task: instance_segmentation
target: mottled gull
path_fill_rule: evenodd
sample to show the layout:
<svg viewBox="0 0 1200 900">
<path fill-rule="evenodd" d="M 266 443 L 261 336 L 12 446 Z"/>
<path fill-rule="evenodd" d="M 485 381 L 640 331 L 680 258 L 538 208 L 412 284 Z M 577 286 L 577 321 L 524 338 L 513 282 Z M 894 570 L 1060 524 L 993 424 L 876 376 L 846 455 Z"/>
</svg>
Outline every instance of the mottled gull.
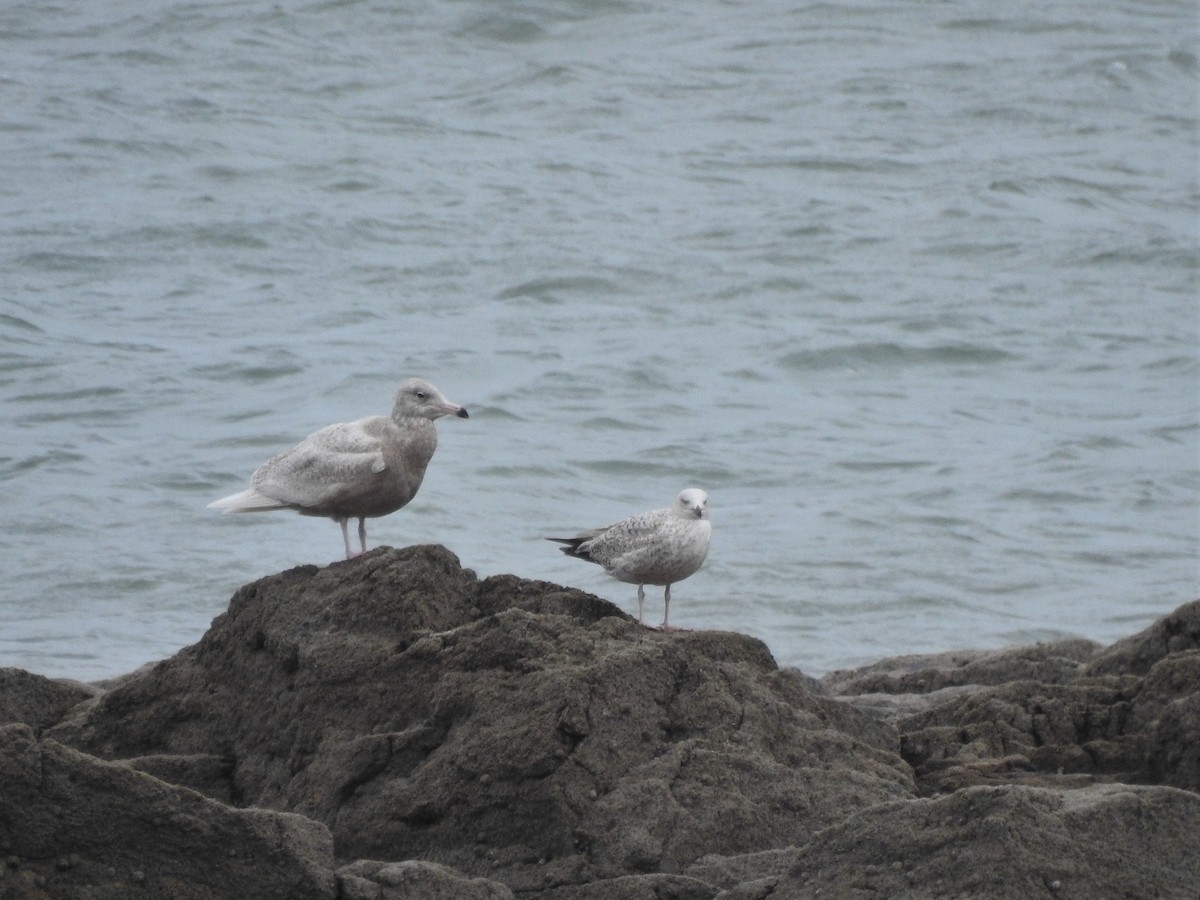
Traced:
<svg viewBox="0 0 1200 900">
<path fill-rule="evenodd" d="M 303 515 L 333 518 L 341 526 L 347 559 L 366 551 L 366 518 L 388 515 L 409 504 L 419 489 L 427 466 L 438 444 L 434 420 L 446 415 L 468 418 L 466 409 L 447 400 L 431 383 L 414 377 L 404 382 L 397 392 L 390 416 L 374 416 L 347 423 L 332 424 L 308 436 L 293 448 L 271 458 L 253 473 L 249 489 L 208 504 L 229 513 L 291 509 Z M 357 517 L 360 552 L 352 552 L 346 523 Z"/>
<path fill-rule="evenodd" d="M 688 488 L 680 493 L 672 506 L 635 515 L 608 526 L 591 530 L 570 538 L 548 538 L 566 546 L 559 548 L 567 555 L 601 565 L 607 573 L 620 581 L 638 585 L 639 623 L 643 623 L 645 584 L 665 586 L 663 630 L 669 630 L 670 585 L 693 575 L 706 559 L 711 537 L 707 493 L 697 488 Z"/>
</svg>

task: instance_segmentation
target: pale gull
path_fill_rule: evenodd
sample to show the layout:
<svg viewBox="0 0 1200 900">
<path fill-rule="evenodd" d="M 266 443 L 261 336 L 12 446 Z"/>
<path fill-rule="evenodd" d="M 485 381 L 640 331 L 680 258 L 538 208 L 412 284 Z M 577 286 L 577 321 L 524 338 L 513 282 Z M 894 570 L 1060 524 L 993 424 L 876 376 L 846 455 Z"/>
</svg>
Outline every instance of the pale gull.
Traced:
<svg viewBox="0 0 1200 900">
<path fill-rule="evenodd" d="M 390 416 L 373 416 L 352 422 L 330 425 L 308 436 L 295 447 L 271 458 L 252 474 L 249 489 L 211 503 L 208 507 L 222 509 L 227 513 L 289 509 L 308 516 L 330 517 L 341 525 L 347 559 L 366 551 L 366 518 L 388 515 L 407 505 L 416 494 L 438 443 L 434 420 L 446 415 L 469 418 L 465 408 L 450 402 L 429 382 L 412 377 L 399 387 Z M 357 517 L 360 551 L 352 552 L 346 523 Z"/>
<path fill-rule="evenodd" d="M 567 555 L 599 564 L 618 581 L 638 585 L 639 623 L 643 624 L 645 584 L 665 586 L 663 629 L 669 631 L 669 609 L 671 585 L 694 574 L 706 559 L 711 537 L 707 493 L 697 488 L 688 488 L 680 493 L 673 506 L 634 515 L 608 526 L 591 530 L 570 538 L 548 538 L 566 546 L 559 548 Z"/>
</svg>

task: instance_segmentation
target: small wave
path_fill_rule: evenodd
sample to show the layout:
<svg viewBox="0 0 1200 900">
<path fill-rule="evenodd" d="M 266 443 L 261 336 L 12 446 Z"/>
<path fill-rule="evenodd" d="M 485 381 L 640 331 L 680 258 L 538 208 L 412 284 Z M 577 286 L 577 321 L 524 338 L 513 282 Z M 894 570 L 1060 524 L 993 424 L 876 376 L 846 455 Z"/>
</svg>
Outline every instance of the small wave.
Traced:
<svg viewBox="0 0 1200 900">
<path fill-rule="evenodd" d="M 1032 489 L 1018 489 L 1009 491 L 1001 495 L 1001 499 L 1008 501 L 1018 501 L 1047 506 L 1066 504 L 1089 503 L 1095 503 L 1095 499 L 1079 493 L 1068 491 L 1047 491 Z"/>
<path fill-rule="evenodd" d="M 349 178 L 334 182 L 325 186 L 325 190 L 334 193 L 354 193 L 372 191 L 378 190 L 380 186 L 379 182 L 375 180 L 368 180 L 360 178 Z"/>
<path fill-rule="evenodd" d="M 49 272 L 68 272 L 87 271 L 114 268 L 121 263 L 107 256 L 88 254 L 68 253 L 52 251 L 38 251 L 20 256 L 16 261 L 19 266 Z"/>
<path fill-rule="evenodd" d="M 946 344 L 927 347 L 915 347 L 886 342 L 864 343 L 814 350 L 795 351 L 784 355 L 780 360 L 781 365 L 794 370 L 807 371 L 869 367 L 888 368 L 929 365 L 985 365 L 1017 359 L 1014 355 L 994 347 L 975 344 Z"/>
<path fill-rule="evenodd" d="M 604 430 L 635 431 L 656 431 L 654 427 L 637 422 L 625 420 L 610 416 L 597 416 L 585 420 L 580 424 L 585 428 L 594 428 Z"/>
<path fill-rule="evenodd" d="M 577 464 L 582 468 L 595 473 L 606 475 L 633 476 L 643 477 L 650 476 L 666 477 L 670 476 L 674 477 L 678 476 L 678 466 L 674 464 L 655 463 L 641 458 L 636 459 L 614 459 L 585 461 Z"/>
<path fill-rule="evenodd" d="M 536 279 L 502 290 L 495 296 L 499 301 L 528 298 L 550 303 L 559 303 L 563 294 L 575 295 L 614 294 L 619 288 L 611 281 L 593 276 L 568 276 Z"/>
<path fill-rule="evenodd" d="M 1151 371 L 1155 372 L 1164 371 L 1172 373 L 1187 374 L 1195 373 L 1200 366 L 1200 360 L 1193 356 L 1177 355 L 1147 362 L 1141 365 L 1140 369 L 1144 371 Z"/>
<path fill-rule="evenodd" d="M 459 30 L 459 35 L 467 37 L 475 37 L 503 43 L 529 43 L 543 39 L 546 35 L 545 29 L 532 19 L 505 13 L 498 13 L 479 17 L 465 23 Z"/>
<path fill-rule="evenodd" d="M 305 370 L 300 365 L 289 363 L 273 365 L 243 366 L 223 365 L 212 365 L 191 368 L 191 373 L 213 381 L 257 384 L 302 374 Z"/>
<path fill-rule="evenodd" d="M 43 333 L 42 329 L 36 325 L 24 319 L 6 314 L 0 314 L 0 327 L 10 327 L 38 333 Z"/>
<path fill-rule="evenodd" d="M 470 403 L 468 406 L 472 420 L 499 420 L 515 422 L 526 422 L 525 418 L 499 406 L 479 406 Z"/>
<path fill-rule="evenodd" d="M 960 517 L 932 514 L 928 515 L 900 516 L 900 520 L 917 524 L 922 524 L 944 529 L 965 528 L 974 527 L 976 523 Z"/>
<path fill-rule="evenodd" d="M 503 479 L 517 479 L 532 478 L 542 481 L 549 477 L 555 477 L 561 474 L 554 469 L 546 466 L 522 465 L 487 466 L 477 471 L 479 475 L 485 477 L 493 477 Z"/>
<path fill-rule="evenodd" d="M 97 387 L 83 388 L 74 390 L 42 392 L 22 394 L 12 397 L 12 401 L 25 402 L 51 402 L 56 403 L 82 399 L 88 399 L 117 396 L 125 393 L 124 389 L 106 386 L 95 386 Z"/>
<path fill-rule="evenodd" d="M 197 245 L 220 248 L 266 249 L 271 245 L 261 237 L 262 228 L 253 225 L 227 224 L 215 226 L 203 226 L 195 229 L 193 240 Z"/>
<path fill-rule="evenodd" d="M 926 255 L 946 256 L 960 259 L 967 258 L 990 257 L 1019 257 L 1026 249 L 1022 243 L 1013 241 L 1001 241 L 989 243 L 960 241 L 956 242 L 931 244 L 920 252 Z"/>
<path fill-rule="evenodd" d="M 1087 20 L 1077 19 L 1054 21 L 1041 18 L 1003 18 L 983 16 L 984 17 L 966 17 L 947 20 L 938 26 L 946 30 L 991 32 L 1003 34 L 1042 34 L 1066 31 L 1074 33 L 1103 33 L 1102 29 Z"/>
<path fill-rule="evenodd" d="M 165 67 L 179 65 L 179 57 L 169 56 L 154 50 L 139 48 L 137 49 L 126 49 L 106 54 L 108 59 L 132 65 L 145 65 Z"/>
<path fill-rule="evenodd" d="M 879 460 L 857 461 L 848 460 L 838 462 L 836 466 L 850 471 L 863 472 L 918 469 L 933 466 L 934 462 L 926 460 Z"/>
<path fill-rule="evenodd" d="M 876 157 L 862 158 L 815 156 L 797 156 L 780 158 L 755 160 L 744 165 L 749 169 L 785 169 L 809 172 L 844 173 L 891 173 L 909 171 L 917 168 L 914 164 L 903 162 L 887 157 Z"/>
<path fill-rule="evenodd" d="M 39 469 L 45 467 L 53 468 L 64 465 L 85 462 L 87 458 L 81 454 L 60 450 L 52 450 L 42 454 L 37 454 L 21 458 L 11 457 L 0 457 L 0 480 L 6 480 L 22 473 Z"/>
<path fill-rule="evenodd" d="M 768 376 L 757 370 L 744 367 L 724 373 L 727 377 L 740 381 L 754 382 L 760 384 L 770 384 L 771 380 Z"/>
<path fill-rule="evenodd" d="M 110 151 L 123 156 L 134 156 L 155 158 L 170 157 L 185 158 L 190 155 L 188 150 L 178 144 L 165 141 L 154 141 L 128 138 L 116 139 L 89 135 L 77 139 L 75 143 L 90 150 Z"/>
<path fill-rule="evenodd" d="M 242 169 L 226 164 L 212 164 L 198 167 L 195 171 L 198 176 L 228 183 L 248 176 L 252 173 L 247 170 Z"/>
<path fill-rule="evenodd" d="M 1071 559 L 1091 566 L 1112 567 L 1127 565 L 1127 560 L 1124 555 L 1104 553 L 1093 551 L 1081 551 L 1070 555 Z"/>
<path fill-rule="evenodd" d="M 1194 434 L 1200 430 L 1200 424 L 1191 423 L 1176 425 L 1168 425 L 1153 429 L 1148 433 L 1155 438 L 1175 444 L 1181 444 L 1191 439 Z"/>
</svg>

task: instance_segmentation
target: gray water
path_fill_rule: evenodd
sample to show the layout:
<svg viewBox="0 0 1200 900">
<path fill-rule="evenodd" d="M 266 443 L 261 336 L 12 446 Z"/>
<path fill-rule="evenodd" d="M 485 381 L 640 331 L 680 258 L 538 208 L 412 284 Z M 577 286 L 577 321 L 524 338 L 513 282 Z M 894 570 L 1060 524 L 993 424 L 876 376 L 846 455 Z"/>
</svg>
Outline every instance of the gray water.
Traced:
<svg viewBox="0 0 1200 900">
<path fill-rule="evenodd" d="M 119 674 L 197 641 L 240 584 L 293 566 L 337 560 L 342 540 L 334 523 L 294 515 L 223 517 L 204 504 L 242 488 L 256 465 L 322 425 L 387 411 L 399 379 L 423 374 L 472 415 L 440 423 L 441 445 L 415 502 L 371 526 L 371 544 L 444 543 L 481 576 L 506 572 L 584 587 L 635 611 L 634 592 L 541 539 L 667 504 L 689 484 L 709 490 L 715 538 L 707 567 L 673 590 L 672 622 L 759 635 L 780 661 L 815 674 L 889 655 L 1081 636 L 1111 642 L 1200 594 L 1200 360 L 1197 6 L 1186 2 L 650 2 L 155 2 L 60 3 L 32 0 L 0 4 L 0 592 L 0 665 L 89 679 Z"/>
</svg>

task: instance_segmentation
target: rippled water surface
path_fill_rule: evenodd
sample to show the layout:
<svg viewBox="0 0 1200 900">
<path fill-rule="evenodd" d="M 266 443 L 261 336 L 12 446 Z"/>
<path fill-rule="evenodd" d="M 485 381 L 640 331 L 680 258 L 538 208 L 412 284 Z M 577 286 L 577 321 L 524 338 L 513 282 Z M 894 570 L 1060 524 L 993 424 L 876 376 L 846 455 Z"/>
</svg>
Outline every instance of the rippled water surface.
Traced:
<svg viewBox="0 0 1200 900">
<path fill-rule="evenodd" d="M 1109 642 L 1200 594 L 1200 363 L 1197 16 L 1194 2 L 918 3 L 391 2 L 35 2 L 0 5 L 0 561 L 0 664 L 89 679 L 117 674 L 196 642 L 239 584 L 289 567 L 337 559 L 342 541 L 334 523 L 295 516 L 221 517 L 204 504 L 240 489 L 257 464 L 322 425 L 386 411 L 399 379 L 421 373 L 473 415 L 440 423 L 441 445 L 415 502 L 371 527 L 372 543 L 442 542 L 481 575 L 505 572 L 577 585 L 635 610 L 634 590 L 558 553 L 540 538 L 666 504 L 688 484 L 709 490 L 716 538 L 706 569 L 674 588 L 673 622 L 760 635 L 780 661 L 816 673 L 889 655 L 1080 635 Z"/>
</svg>

